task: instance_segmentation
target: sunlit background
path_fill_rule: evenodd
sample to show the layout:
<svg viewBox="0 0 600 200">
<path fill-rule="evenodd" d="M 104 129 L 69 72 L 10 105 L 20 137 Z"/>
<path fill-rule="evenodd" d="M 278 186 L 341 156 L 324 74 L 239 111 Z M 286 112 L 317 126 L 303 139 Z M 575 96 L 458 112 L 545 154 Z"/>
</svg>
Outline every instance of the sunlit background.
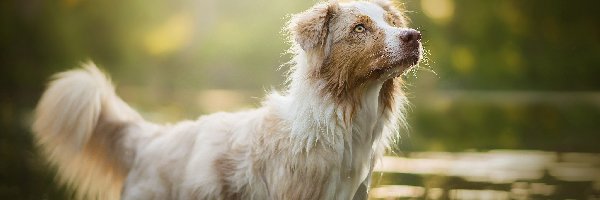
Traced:
<svg viewBox="0 0 600 200">
<path fill-rule="evenodd" d="M 418 69 L 408 74 L 406 91 L 412 103 L 409 115 L 410 131 L 402 133 L 401 140 L 377 168 L 371 192 L 372 198 L 391 199 L 405 198 L 432 199 L 600 199 L 600 11 L 600 1 L 516 0 L 406 0 L 404 5 L 412 19 L 412 26 L 422 31 L 428 59 Z M 285 52 L 289 45 L 281 31 L 290 14 L 302 11 L 313 5 L 316 1 L 293 0 L 104 0 L 100 1 L 80 0 L 43 1 L 39 0 L 0 1 L 0 199 L 70 199 L 73 195 L 68 188 L 54 184 L 54 173 L 37 154 L 33 146 L 30 128 L 33 108 L 51 74 L 78 66 L 82 61 L 93 60 L 110 74 L 118 86 L 118 93 L 149 120 L 164 123 L 196 118 L 200 115 L 217 111 L 234 111 L 258 106 L 266 90 L 282 88 L 284 70 L 278 67 L 290 59 Z"/>
</svg>

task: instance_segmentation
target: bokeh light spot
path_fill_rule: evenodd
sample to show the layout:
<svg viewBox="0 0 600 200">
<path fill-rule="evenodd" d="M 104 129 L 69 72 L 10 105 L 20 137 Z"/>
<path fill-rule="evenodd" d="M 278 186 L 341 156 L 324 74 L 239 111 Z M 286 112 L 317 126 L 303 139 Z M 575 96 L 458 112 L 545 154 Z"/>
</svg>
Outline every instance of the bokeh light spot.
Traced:
<svg viewBox="0 0 600 200">
<path fill-rule="evenodd" d="M 456 71 L 461 73 L 462 74 L 466 74 L 470 73 L 473 69 L 475 61 L 475 59 L 471 50 L 465 47 L 456 47 L 452 53 L 452 59 L 453 67 L 454 65 Z"/>
<path fill-rule="evenodd" d="M 145 36 L 143 42 L 144 46 L 148 53 L 156 55 L 166 54 L 178 49 L 184 45 L 190 38 L 193 29 L 193 25 L 192 20 L 188 15 L 179 14 L 171 17 L 164 23 L 156 27 L 148 32 Z"/>
<path fill-rule="evenodd" d="M 447 22 L 453 17 L 454 13 L 454 1 L 452 0 L 422 0 L 421 2 L 421 6 L 425 15 L 432 19 L 436 22 L 445 23 Z"/>
</svg>

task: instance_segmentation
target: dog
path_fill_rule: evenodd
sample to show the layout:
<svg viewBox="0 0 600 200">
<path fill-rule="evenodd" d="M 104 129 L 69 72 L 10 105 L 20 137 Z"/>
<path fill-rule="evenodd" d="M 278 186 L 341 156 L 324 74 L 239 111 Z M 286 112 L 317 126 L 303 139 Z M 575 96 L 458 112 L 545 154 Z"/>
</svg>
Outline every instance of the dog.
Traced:
<svg viewBox="0 0 600 200">
<path fill-rule="evenodd" d="M 421 33 L 408 27 L 404 11 L 386 0 L 343 2 L 322 2 L 301 13 L 292 16 L 287 26 L 293 54 L 286 88 L 281 92 L 272 92 L 266 96 L 260 108 L 234 113 L 217 113 L 200 117 L 196 120 L 164 125 L 148 122 L 116 95 L 114 88 L 107 76 L 92 63 L 87 63 L 81 68 L 57 74 L 42 96 L 35 111 L 33 131 L 42 153 L 57 169 L 60 181 L 75 187 L 78 198 L 97 199 L 280 199 L 366 199 L 374 166 L 405 122 L 403 116 L 407 101 L 402 89 L 401 75 L 422 59 Z"/>
</svg>

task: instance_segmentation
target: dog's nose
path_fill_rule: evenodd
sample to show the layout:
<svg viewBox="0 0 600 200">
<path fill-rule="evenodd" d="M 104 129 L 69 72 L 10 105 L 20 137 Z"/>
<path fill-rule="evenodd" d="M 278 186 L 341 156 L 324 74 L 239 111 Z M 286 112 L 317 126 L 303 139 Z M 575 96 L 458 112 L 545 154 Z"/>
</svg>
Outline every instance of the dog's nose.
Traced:
<svg viewBox="0 0 600 200">
<path fill-rule="evenodd" d="M 408 43 L 414 42 L 416 41 L 420 41 L 420 40 L 422 36 L 420 32 L 413 29 L 409 29 L 409 30 L 404 31 L 400 34 L 400 38 L 403 42 Z"/>
</svg>

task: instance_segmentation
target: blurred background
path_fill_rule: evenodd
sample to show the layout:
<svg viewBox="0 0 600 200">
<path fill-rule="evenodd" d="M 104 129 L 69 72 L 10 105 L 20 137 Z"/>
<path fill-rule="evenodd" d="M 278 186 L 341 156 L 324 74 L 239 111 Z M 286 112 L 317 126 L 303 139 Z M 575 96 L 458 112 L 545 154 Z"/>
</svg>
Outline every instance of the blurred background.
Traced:
<svg viewBox="0 0 600 200">
<path fill-rule="evenodd" d="M 600 11 L 600 1 L 518 0 L 403 0 L 413 27 L 422 31 L 428 59 L 404 77 L 408 80 L 406 91 L 412 103 L 409 115 L 410 128 L 378 167 L 373 180 L 372 198 L 391 199 L 600 199 Z M 112 75 L 119 94 L 149 120 L 163 123 L 174 122 L 221 110 L 232 111 L 258 106 L 266 90 L 282 88 L 283 75 L 287 69 L 278 67 L 290 59 L 285 52 L 289 46 L 281 31 L 290 14 L 305 10 L 316 2 L 296 0 L 127 0 L 90 1 L 86 0 L 10 0 L 0 2 L 0 199 L 72 199 L 72 191 L 54 182 L 54 172 L 35 151 L 30 130 L 33 109 L 51 74 L 78 66 L 83 61 L 92 60 Z"/>
</svg>

